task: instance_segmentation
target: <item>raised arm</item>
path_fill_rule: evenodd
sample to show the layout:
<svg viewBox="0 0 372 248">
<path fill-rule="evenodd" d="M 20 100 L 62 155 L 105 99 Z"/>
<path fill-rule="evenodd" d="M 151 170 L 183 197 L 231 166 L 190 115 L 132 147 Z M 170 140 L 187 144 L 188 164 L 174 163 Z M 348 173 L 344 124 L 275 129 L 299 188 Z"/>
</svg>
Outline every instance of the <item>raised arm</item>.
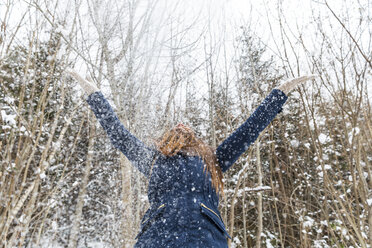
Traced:
<svg viewBox="0 0 372 248">
<path fill-rule="evenodd" d="M 216 152 L 217 159 L 223 172 L 227 171 L 235 162 L 248 148 L 257 138 L 259 135 L 269 124 L 281 110 L 287 99 L 287 94 L 294 88 L 300 84 L 315 77 L 316 76 L 306 76 L 287 81 L 278 88 L 273 90 L 264 100 L 249 118 L 225 140 L 217 147 Z"/>
<path fill-rule="evenodd" d="M 108 135 L 114 147 L 120 150 L 131 162 L 137 168 L 147 177 L 149 176 L 151 164 L 157 152 L 155 150 L 148 147 L 128 131 L 122 124 L 113 110 L 110 104 L 96 86 L 92 83 L 82 78 L 74 71 L 68 71 L 68 73 L 76 79 L 89 96 L 88 95 L 87 101 L 99 122 Z"/>
<path fill-rule="evenodd" d="M 248 148 L 257 138 L 259 135 L 268 125 L 281 110 L 283 105 L 287 99 L 287 96 L 281 91 L 275 88 L 265 99 L 248 119 L 226 139 L 217 147 L 216 152 L 217 159 L 221 168 L 223 172 L 227 171 L 235 162 Z"/>
</svg>

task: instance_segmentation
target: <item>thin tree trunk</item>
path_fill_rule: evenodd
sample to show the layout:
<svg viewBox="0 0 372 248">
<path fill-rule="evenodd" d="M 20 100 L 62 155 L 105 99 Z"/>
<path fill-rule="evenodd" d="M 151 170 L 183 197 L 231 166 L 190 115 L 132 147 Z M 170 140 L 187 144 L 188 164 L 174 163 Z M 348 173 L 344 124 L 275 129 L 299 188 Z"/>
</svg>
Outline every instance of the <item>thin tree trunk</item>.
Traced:
<svg viewBox="0 0 372 248">
<path fill-rule="evenodd" d="M 258 192 L 258 206 L 257 204 L 258 212 L 258 223 L 256 239 L 256 248 L 260 248 L 261 246 L 261 238 L 263 226 L 263 221 L 262 202 L 262 193 L 260 192 Z M 257 169 L 258 175 L 258 187 L 262 187 L 262 171 L 260 157 L 260 143 L 258 139 L 256 146 Z"/>
<path fill-rule="evenodd" d="M 372 246 L 372 206 L 369 206 L 369 214 L 368 221 L 369 223 L 368 222 L 369 226 L 369 245 Z"/>
<path fill-rule="evenodd" d="M 82 215 L 82 212 L 84 204 L 84 199 L 86 195 L 86 189 L 89 181 L 89 177 L 92 166 L 93 156 L 93 149 L 95 141 L 95 126 L 92 121 L 89 126 L 89 132 L 88 153 L 83 178 L 81 184 L 75 211 L 75 217 L 74 215 L 69 241 L 68 248 L 73 248 L 77 247 L 77 244 Z"/>
<path fill-rule="evenodd" d="M 131 186 L 132 166 L 127 158 L 122 154 L 120 154 L 120 159 L 122 179 L 122 203 L 124 207 L 123 210 L 123 216 L 121 226 L 122 233 L 124 241 L 125 248 L 133 247 L 134 242 L 133 231 L 133 220 L 132 201 L 132 197 L 131 193 L 132 191 Z"/>
<path fill-rule="evenodd" d="M 275 214 L 277 222 L 278 230 L 280 241 L 281 247 L 284 248 L 283 236 L 282 232 L 281 219 L 279 215 L 278 204 L 276 200 L 274 200 L 274 204 Z M 272 157 L 269 159 L 271 175 L 270 178 L 270 184 L 272 191 L 272 197 L 275 199 L 276 195 L 275 194 L 275 188 L 273 178 L 273 173 L 275 170 L 273 162 L 273 158 Z M 270 152 L 272 155 L 275 154 L 275 147 L 273 142 L 270 146 L 271 147 Z M 271 133 L 270 135 L 272 140 L 273 136 L 273 129 L 271 129 Z"/>
<path fill-rule="evenodd" d="M 243 226 L 244 244 L 244 248 L 248 248 L 247 239 L 247 228 L 246 221 L 247 223 L 246 216 L 246 193 L 244 189 L 243 196 Z M 246 179 L 244 179 L 244 184 L 243 186 L 245 190 L 246 184 Z"/>
<path fill-rule="evenodd" d="M 233 232 L 235 220 L 235 203 L 238 196 L 238 191 L 245 174 L 249 168 L 248 162 L 245 163 L 247 163 L 238 173 L 239 177 L 237 182 L 235 186 L 234 193 L 231 199 L 230 216 L 229 218 L 230 222 L 229 229 L 228 229 L 231 235 L 232 236 L 233 236 Z M 249 161 L 252 155 L 253 149 L 250 149 L 247 157 L 247 161 Z M 228 247 L 231 247 L 231 239 L 229 239 L 228 242 Z"/>
<path fill-rule="evenodd" d="M 211 143 L 212 147 L 216 147 L 216 137 L 215 133 L 214 114 L 213 107 L 214 101 L 213 103 L 214 89 L 214 82 L 213 67 L 210 55 L 208 54 L 207 53 L 206 45 L 204 43 L 204 48 L 206 63 L 206 72 L 208 87 L 208 91 L 209 97 L 208 101 L 209 107 L 209 116 L 211 132 Z"/>
</svg>

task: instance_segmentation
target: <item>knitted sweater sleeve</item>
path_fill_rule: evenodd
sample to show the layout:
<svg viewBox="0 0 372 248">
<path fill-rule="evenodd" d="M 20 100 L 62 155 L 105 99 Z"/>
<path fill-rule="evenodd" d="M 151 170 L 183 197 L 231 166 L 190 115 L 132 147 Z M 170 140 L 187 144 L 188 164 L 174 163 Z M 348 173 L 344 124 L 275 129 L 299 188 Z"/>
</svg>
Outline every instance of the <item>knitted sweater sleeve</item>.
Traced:
<svg viewBox="0 0 372 248">
<path fill-rule="evenodd" d="M 99 122 L 109 137 L 113 146 L 122 152 L 131 162 L 135 167 L 147 177 L 149 176 L 151 164 L 156 154 L 156 150 L 150 148 L 146 146 L 143 142 L 138 139 L 127 130 L 122 124 L 115 113 L 107 100 L 106 100 L 101 92 L 94 92 L 88 96 L 87 101 Z"/>
<path fill-rule="evenodd" d="M 235 162 L 248 148 L 258 137 L 259 135 L 269 124 L 282 109 L 283 104 L 287 101 L 287 96 L 280 90 L 274 89 L 264 100 L 247 120 L 226 139 L 217 147 L 216 152 L 217 159 L 220 166 L 223 172 L 227 171 Z"/>
</svg>

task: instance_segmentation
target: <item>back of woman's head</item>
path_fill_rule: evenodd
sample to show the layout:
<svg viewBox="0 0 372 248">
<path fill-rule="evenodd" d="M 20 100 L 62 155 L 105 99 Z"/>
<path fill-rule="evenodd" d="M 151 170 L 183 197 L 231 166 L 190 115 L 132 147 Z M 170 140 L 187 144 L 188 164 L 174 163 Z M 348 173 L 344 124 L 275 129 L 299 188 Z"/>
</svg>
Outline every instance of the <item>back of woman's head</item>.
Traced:
<svg viewBox="0 0 372 248">
<path fill-rule="evenodd" d="M 195 134 L 190 128 L 179 123 L 177 126 L 169 130 L 163 134 L 156 144 L 159 151 L 163 154 L 167 156 L 173 156 L 182 151 L 189 150 L 195 150 L 191 148 L 196 148 L 200 143 Z"/>
<path fill-rule="evenodd" d="M 194 131 L 190 128 L 182 124 L 178 124 L 177 126 L 171 129 L 164 133 L 156 143 L 157 148 L 163 155 L 168 156 L 173 156 L 179 153 L 182 153 L 191 156 L 200 156 L 206 165 L 204 171 L 211 174 L 212 184 L 216 191 L 216 192 L 223 191 L 222 174 L 221 170 L 218 165 L 214 149 L 206 144 L 200 139 L 196 135 Z"/>
</svg>

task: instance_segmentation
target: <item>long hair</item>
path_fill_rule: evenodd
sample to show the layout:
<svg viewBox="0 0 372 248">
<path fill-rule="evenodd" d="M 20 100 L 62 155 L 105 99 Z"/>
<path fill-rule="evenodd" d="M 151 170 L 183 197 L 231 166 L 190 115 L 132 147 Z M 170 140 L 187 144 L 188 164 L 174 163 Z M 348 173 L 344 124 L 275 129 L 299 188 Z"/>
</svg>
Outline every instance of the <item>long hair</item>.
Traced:
<svg viewBox="0 0 372 248">
<path fill-rule="evenodd" d="M 215 189 L 217 193 L 223 192 L 223 184 L 222 180 L 223 176 L 222 172 L 218 164 L 216 156 L 213 148 L 204 143 L 201 139 L 197 138 L 194 132 L 189 128 L 181 124 L 177 126 L 164 133 L 160 139 L 156 143 L 157 148 L 163 155 L 168 156 L 173 156 L 181 152 L 192 156 L 196 155 L 201 157 L 206 166 L 204 168 L 203 172 L 211 174 L 212 185 Z"/>
</svg>

